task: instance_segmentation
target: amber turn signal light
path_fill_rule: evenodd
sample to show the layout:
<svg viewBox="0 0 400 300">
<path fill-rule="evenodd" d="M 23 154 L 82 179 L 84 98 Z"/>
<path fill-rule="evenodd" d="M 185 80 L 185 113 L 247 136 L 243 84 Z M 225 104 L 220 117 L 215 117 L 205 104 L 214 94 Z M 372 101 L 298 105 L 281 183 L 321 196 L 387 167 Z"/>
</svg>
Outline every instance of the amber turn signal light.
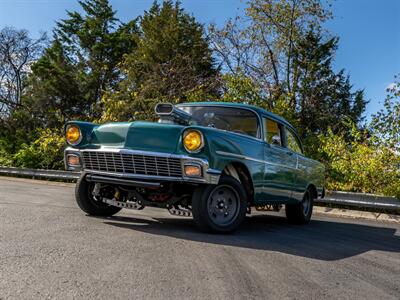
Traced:
<svg viewBox="0 0 400 300">
<path fill-rule="evenodd" d="M 67 164 L 70 166 L 80 166 L 80 160 L 78 156 L 73 154 L 69 154 L 67 157 Z"/>
<path fill-rule="evenodd" d="M 189 177 L 200 177 L 201 175 L 201 167 L 197 165 L 185 165 L 184 168 L 185 175 Z"/>
<path fill-rule="evenodd" d="M 78 126 L 74 125 L 70 124 L 72 125 L 68 125 L 66 128 L 65 134 L 67 143 L 74 146 L 75 145 L 79 144 L 82 138 L 81 133 L 81 132 Z"/>
</svg>

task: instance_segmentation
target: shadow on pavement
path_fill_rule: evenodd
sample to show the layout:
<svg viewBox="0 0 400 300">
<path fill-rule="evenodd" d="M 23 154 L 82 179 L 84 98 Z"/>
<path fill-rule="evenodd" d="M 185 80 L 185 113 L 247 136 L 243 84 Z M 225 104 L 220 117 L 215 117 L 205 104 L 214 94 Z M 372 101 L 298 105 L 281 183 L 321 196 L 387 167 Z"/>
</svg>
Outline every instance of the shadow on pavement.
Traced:
<svg viewBox="0 0 400 300">
<path fill-rule="evenodd" d="M 197 231 L 192 219 L 184 218 L 158 218 L 152 220 L 119 216 L 106 219 L 105 224 L 133 230 L 151 234 L 207 243 L 261 250 L 273 251 L 310 258 L 331 261 L 346 258 L 372 250 L 377 250 L 395 252 L 400 252 L 400 236 L 395 235 L 396 229 L 365 225 L 336 222 L 331 220 L 327 221 L 313 220 L 308 225 L 300 226 L 288 224 L 285 218 L 267 215 L 258 215 L 247 218 L 238 231 L 230 235 L 205 234 Z"/>
</svg>

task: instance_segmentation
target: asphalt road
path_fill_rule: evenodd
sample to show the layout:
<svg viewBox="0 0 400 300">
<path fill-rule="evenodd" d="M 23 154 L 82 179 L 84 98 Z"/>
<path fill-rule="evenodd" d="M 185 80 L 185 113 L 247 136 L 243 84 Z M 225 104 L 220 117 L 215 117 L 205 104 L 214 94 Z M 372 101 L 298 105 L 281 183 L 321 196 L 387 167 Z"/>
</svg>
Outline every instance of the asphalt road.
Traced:
<svg viewBox="0 0 400 300">
<path fill-rule="evenodd" d="M 27 180 L 0 178 L 0 299 L 89 298 L 113 299 L 117 298 L 186 299 L 319 299 L 323 298 L 358 299 L 400 299 L 400 225 L 320 217 L 315 217 L 308 226 L 289 225 L 283 217 L 267 215 L 257 215 L 248 218 L 240 231 L 230 236 L 199 234 L 191 219 L 174 217 L 162 210 L 148 209 L 138 212 L 125 210 L 113 218 L 97 218 L 85 216 L 74 203 L 73 185 L 51 184 Z"/>
</svg>

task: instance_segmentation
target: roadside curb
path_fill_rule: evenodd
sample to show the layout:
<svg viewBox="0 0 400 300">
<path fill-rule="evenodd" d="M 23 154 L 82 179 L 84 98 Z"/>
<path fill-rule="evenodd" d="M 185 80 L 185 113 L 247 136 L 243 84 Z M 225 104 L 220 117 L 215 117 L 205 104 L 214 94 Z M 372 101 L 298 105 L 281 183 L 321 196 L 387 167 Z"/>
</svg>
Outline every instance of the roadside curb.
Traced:
<svg viewBox="0 0 400 300">
<path fill-rule="evenodd" d="M 316 215 L 322 215 L 327 216 L 347 218 L 360 219 L 371 220 L 381 222 L 386 222 L 400 224 L 400 215 L 389 214 L 376 212 L 361 211 L 355 210 L 336 208 L 322 207 L 318 206 L 314 206 L 313 211 Z"/>
</svg>

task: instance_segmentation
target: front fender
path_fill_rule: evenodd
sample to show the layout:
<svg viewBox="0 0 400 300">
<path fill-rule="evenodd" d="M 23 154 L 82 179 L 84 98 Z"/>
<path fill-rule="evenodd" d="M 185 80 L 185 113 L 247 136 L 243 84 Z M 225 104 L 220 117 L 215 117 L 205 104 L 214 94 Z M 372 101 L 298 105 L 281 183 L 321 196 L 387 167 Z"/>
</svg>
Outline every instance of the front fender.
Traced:
<svg viewBox="0 0 400 300">
<path fill-rule="evenodd" d="M 208 160 L 211 168 L 216 170 L 223 171 L 226 166 L 236 162 L 244 165 L 247 169 L 250 175 L 255 189 L 262 188 L 264 170 L 265 166 L 264 161 L 264 142 L 261 140 L 253 137 L 212 128 L 208 128 L 193 126 L 189 128 L 193 128 L 202 132 L 204 136 L 205 146 L 202 152 L 197 154 L 192 155 L 198 157 Z"/>
</svg>

